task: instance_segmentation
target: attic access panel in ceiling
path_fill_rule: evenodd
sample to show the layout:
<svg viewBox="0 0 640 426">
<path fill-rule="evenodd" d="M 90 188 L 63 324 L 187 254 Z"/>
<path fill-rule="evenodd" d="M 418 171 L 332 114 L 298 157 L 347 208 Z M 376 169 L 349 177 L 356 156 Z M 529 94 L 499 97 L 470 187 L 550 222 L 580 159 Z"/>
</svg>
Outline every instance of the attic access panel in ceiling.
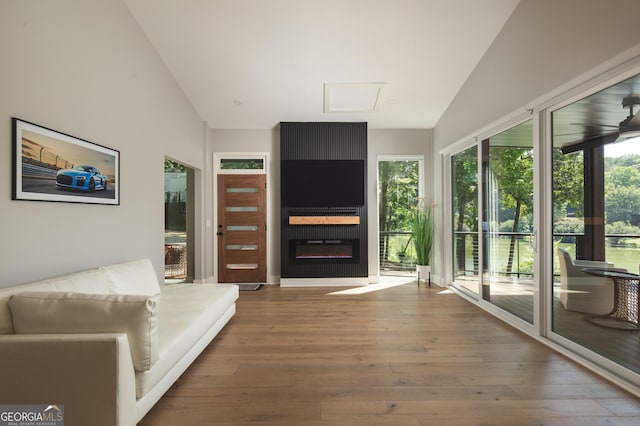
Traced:
<svg viewBox="0 0 640 426">
<path fill-rule="evenodd" d="M 343 112 L 374 112 L 379 108 L 382 89 L 387 83 L 325 83 L 324 88 L 324 113 Z"/>
</svg>

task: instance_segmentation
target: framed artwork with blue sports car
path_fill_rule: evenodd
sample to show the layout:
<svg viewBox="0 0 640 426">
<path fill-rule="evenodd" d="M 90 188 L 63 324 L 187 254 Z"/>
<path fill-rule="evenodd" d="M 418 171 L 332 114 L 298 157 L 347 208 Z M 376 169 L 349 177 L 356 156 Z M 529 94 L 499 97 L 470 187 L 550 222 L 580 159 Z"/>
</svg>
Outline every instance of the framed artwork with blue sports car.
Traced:
<svg viewBox="0 0 640 426">
<path fill-rule="evenodd" d="M 119 151 L 22 120 L 13 117 L 12 121 L 13 137 L 13 183 L 12 200 L 30 200 L 119 205 L 119 171 L 120 155 Z"/>
</svg>

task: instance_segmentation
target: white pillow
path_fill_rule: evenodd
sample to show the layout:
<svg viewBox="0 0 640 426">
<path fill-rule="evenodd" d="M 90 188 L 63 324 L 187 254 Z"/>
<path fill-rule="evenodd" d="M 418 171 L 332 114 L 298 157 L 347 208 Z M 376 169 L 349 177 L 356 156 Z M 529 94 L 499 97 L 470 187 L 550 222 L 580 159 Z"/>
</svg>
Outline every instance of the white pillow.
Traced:
<svg viewBox="0 0 640 426">
<path fill-rule="evenodd" d="M 158 296 L 74 293 L 66 292 L 24 292 L 14 294 L 9 301 L 15 332 L 21 334 L 64 333 L 108 333 L 123 332 L 127 334 L 135 371 L 147 371 L 157 360 L 159 355 L 157 326 Z"/>
<path fill-rule="evenodd" d="M 109 288 L 111 292 L 119 294 L 154 295 L 160 294 L 160 288 L 155 270 L 149 259 L 141 259 L 128 262 L 115 264 L 101 267 L 99 269 L 105 271 L 109 276 Z"/>
<path fill-rule="evenodd" d="M 30 283 L 0 289 L 0 334 L 12 334 L 14 331 L 10 312 L 8 306 L 8 302 L 12 294 L 28 291 L 48 291 L 71 292 L 79 292 L 97 294 L 105 294 L 110 292 L 110 277 L 106 272 L 98 269 L 90 269 Z"/>
</svg>

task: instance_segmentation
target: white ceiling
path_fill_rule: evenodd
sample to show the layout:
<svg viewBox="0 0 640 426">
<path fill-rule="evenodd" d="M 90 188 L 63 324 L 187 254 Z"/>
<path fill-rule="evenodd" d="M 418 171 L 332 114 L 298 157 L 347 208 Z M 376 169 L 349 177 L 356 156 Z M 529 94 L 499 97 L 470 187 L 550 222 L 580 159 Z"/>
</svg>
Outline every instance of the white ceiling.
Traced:
<svg viewBox="0 0 640 426">
<path fill-rule="evenodd" d="M 211 128 L 241 129 L 272 128 L 282 121 L 367 121 L 369 128 L 433 128 L 452 100 L 506 22 L 520 0 L 124 0 L 132 13 L 197 111 Z M 383 83 L 376 110 L 364 112 L 324 112 L 325 83 Z"/>
</svg>

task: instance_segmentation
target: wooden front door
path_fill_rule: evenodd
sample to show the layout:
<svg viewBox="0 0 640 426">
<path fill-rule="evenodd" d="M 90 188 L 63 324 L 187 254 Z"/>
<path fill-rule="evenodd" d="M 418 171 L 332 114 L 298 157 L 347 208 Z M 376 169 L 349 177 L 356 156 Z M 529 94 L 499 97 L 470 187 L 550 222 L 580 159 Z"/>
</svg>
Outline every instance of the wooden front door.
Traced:
<svg viewBox="0 0 640 426">
<path fill-rule="evenodd" d="M 266 283 L 266 175 L 262 174 L 219 174 L 217 178 L 218 186 L 218 223 L 217 227 L 218 249 L 218 282 L 225 283 Z"/>
</svg>

